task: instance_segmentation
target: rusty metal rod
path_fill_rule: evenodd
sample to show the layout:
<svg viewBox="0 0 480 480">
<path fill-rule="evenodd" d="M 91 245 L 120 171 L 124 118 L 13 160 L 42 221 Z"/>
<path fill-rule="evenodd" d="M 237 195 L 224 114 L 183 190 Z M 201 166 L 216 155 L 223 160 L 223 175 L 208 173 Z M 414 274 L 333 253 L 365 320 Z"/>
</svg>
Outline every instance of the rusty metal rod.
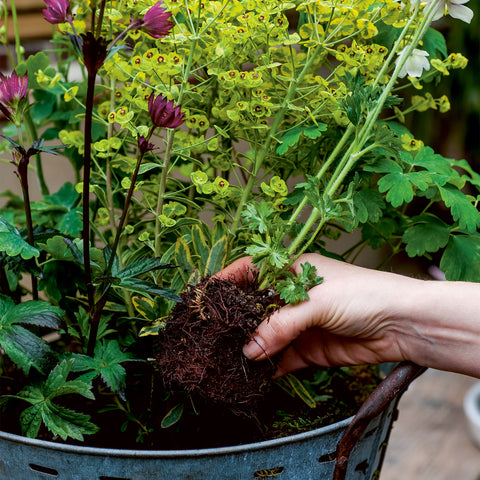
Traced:
<svg viewBox="0 0 480 480">
<path fill-rule="evenodd" d="M 426 367 L 419 366 L 411 362 L 402 362 L 382 381 L 363 404 L 345 431 L 337 447 L 337 455 L 335 468 L 333 476 L 333 480 L 345 480 L 351 452 L 358 442 L 371 420 L 383 412 L 394 399 L 401 396 L 412 382 L 426 370 Z"/>
</svg>

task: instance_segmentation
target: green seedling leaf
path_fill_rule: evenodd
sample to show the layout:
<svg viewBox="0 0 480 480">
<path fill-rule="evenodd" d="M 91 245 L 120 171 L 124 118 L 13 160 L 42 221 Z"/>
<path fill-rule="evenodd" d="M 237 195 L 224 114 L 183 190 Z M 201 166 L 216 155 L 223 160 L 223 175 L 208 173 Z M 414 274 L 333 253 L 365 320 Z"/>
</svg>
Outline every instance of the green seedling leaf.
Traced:
<svg viewBox="0 0 480 480">
<path fill-rule="evenodd" d="M 295 127 L 291 129 L 287 132 L 279 139 L 281 143 L 277 148 L 276 151 L 277 154 L 282 155 L 286 153 L 290 147 L 292 147 L 297 144 L 300 138 L 303 133 L 307 138 L 314 139 L 319 138 L 322 134 L 322 132 L 326 131 L 328 127 L 326 124 L 320 123 L 318 125 L 310 126 L 303 126 Z"/>
<path fill-rule="evenodd" d="M 184 404 L 180 403 L 173 407 L 165 416 L 162 420 L 161 423 L 161 427 L 164 428 L 168 428 L 172 426 L 177 423 L 180 419 L 183 413 L 184 408 Z"/>
</svg>

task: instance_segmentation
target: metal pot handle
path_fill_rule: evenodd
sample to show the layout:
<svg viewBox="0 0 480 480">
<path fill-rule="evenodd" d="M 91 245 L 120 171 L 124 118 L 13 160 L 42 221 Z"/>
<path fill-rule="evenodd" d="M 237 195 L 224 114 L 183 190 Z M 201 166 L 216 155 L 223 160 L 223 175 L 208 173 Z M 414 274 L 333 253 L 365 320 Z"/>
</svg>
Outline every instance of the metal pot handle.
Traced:
<svg viewBox="0 0 480 480">
<path fill-rule="evenodd" d="M 345 431 L 337 447 L 337 454 L 333 480 L 345 480 L 349 461 L 350 454 L 364 432 L 371 420 L 381 414 L 396 397 L 400 398 L 411 383 L 427 369 L 411 362 L 402 362 L 394 368 L 390 374 L 382 381 L 363 404 Z"/>
</svg>

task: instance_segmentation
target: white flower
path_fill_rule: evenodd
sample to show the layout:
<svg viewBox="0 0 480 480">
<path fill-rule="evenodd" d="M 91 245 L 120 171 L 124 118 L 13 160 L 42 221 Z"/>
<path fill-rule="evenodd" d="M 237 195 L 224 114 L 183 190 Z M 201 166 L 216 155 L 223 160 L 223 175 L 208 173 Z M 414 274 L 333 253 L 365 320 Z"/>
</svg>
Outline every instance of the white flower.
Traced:
<svg viewBox="0 0 480 480">
<path fill-rule="evenodd" d="M 423 70 L 430 70 L 430 63 L 426 57 L 430 55 L 425 50 L 414 49 L 403 65 L 398 75 L 401 79 L 406 76 L 415 77 L 421 77 Z M 398 57 L 396 61 L 397 65 L 401 60 L 402 62 L 405 55 L 407 47 L 405 47 L 402 51 L 398 53 Z"/>
<path fill-rule="evenodd" d="M 467 23 L 470 23 L 473 17 L 473 11 L 469 8 L 464 5 L 470 0 L 433 0 L 438 4 L 435 8 L 435 12 L 433 20 L 438 20 L 443 16 L 449 14 L 454 18 L 461 20 Z"/>
</svg>

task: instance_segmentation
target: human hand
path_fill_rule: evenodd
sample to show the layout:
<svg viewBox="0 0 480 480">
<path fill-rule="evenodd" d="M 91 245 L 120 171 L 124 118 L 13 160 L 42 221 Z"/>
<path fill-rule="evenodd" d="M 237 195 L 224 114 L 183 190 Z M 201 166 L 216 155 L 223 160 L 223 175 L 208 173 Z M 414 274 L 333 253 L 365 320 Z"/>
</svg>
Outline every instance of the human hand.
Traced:
<svg viewBox="0 0 480 480">
<path fill-rule="evenodd" d="M 323 282 L 309 290 L 310 299 L 294 306 L 288 305 L 278 310 L 259 326 L 252 339 L 243 349 L 249 359 L 260 360 L 284 350 L 278 371 L 278 376 L 313 364 L 322 366 L 343 365 L 353 365 L 405 360 L 405 355 L 391 309 L 404 288 L 406 294 L 416 280 L 388 273 L 358 267 L 316 254 L 305 254 L 291 266 L 294 273 L 301 271 L 301 264 L 307 262 L 316 267 L 318 275 L 324 278 Z M 222 278 L 229 278 L 242 283 L 254 268 L 249 257 L 236 261 L 216 276 Z"/>
</svg>

